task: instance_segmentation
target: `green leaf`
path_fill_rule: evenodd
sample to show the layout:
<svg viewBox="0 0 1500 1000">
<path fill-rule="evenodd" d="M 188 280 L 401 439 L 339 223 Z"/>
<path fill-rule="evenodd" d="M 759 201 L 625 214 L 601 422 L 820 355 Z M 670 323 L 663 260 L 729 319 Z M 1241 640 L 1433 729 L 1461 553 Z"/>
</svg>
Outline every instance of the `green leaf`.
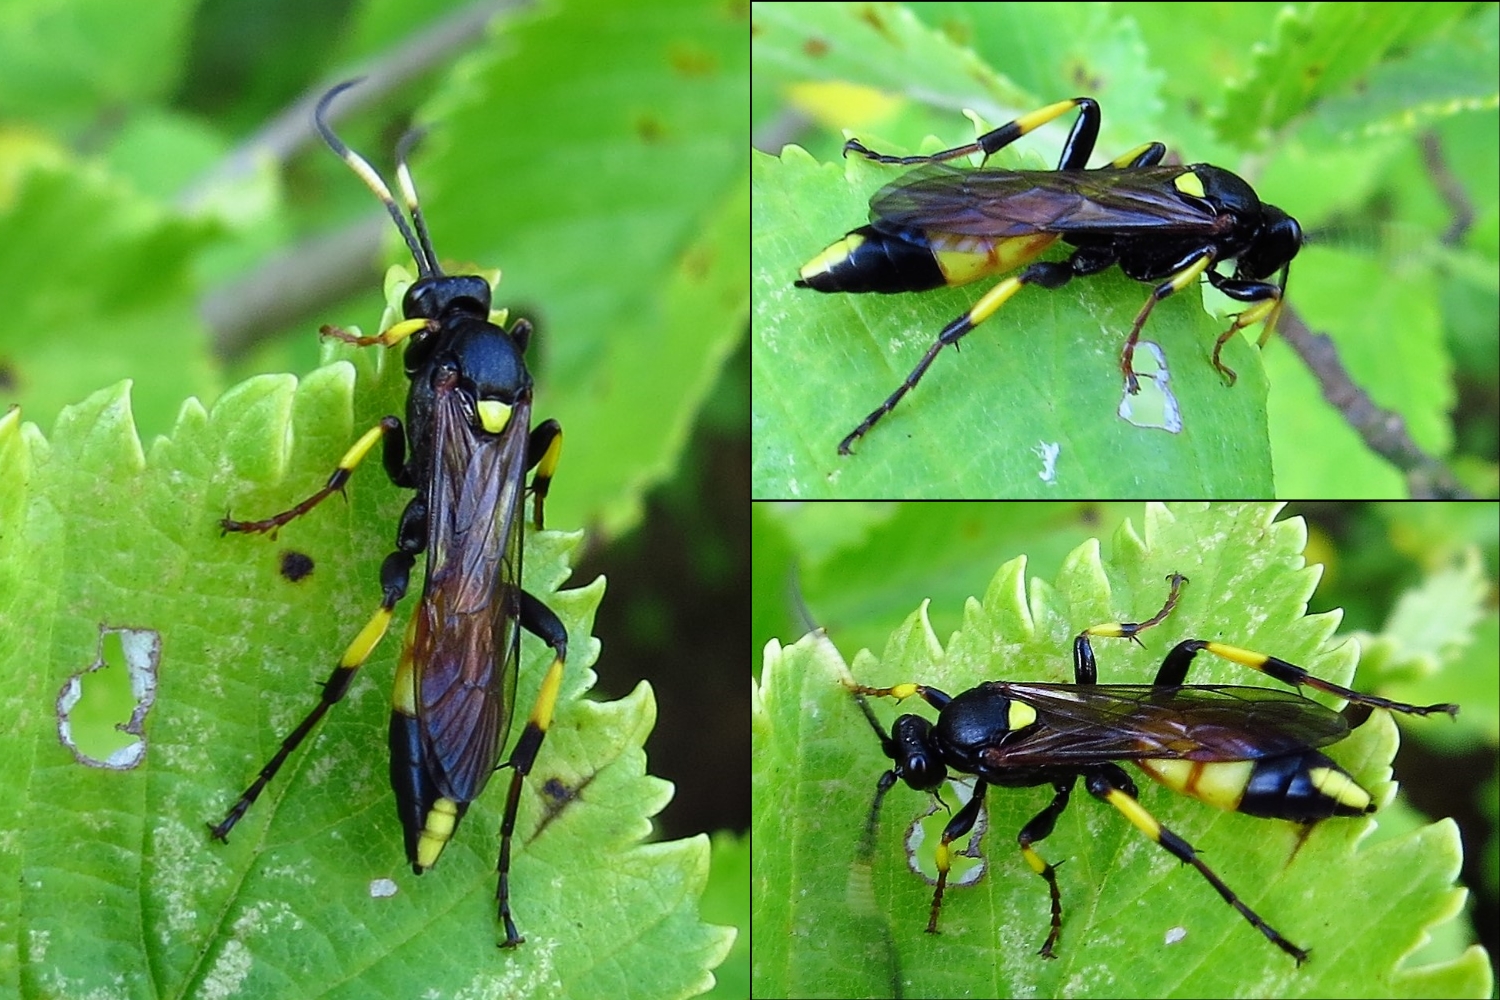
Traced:
<svg viewBox="0 0 1500 1000">
<path fill-rule="evenodd" d="M 570 633 L 570 655 L 556 716 L 522 797 L 511 884 L 515 917 L 527 941 L 514 952 L 497 950 L 494 866 L 505 773 L 469 811 L 438 867 L 418 880 L 407 868 L 385 764 L 388 689 L 413 596 L 352 687 L 222 845 L 210 842 L 204 822 L 217 821 L 294 724 L 317 702 L 318 685 L 379 602 L 378 569 L 408 494 L 385 481 L 376 458 L 357 471 L 343 501 L 334 496 L 275 538 L 219 535 L 218 519 L 228 511 L 256 517 L 285 507 L 319 487 L 354 435 L 402 405 L 407 383 L 396 355 L 335 345 L 329 355 L 343 357 L 297 382 L 289 376 L 258 377 L 228 391 L 210 413 L 190 399 L 172 433 L 142 455 L 123 384 L 64 410 L 49 441 L 11 410 L 0 422 L 0 451 L 7 473 L 0 487 L 0 619 L 5 751 L 3 876 L 21 891 L 0 896 L 0 975 L 13 995 L 402 997 L 500 992 L 507 996 L 683 996 L 706 990 L 732 932 L 699 922 L 695 904 L 708 876 L 707 839 L 643 844 L 671 787 L 646 774 L 642 746 L 656 715 L 646 684 L 617 702 L 588 701 L 598 643 L 588 634 L 604 580 L 561 590 L 582 532 L 545 531 L 526 538 L 524 585 L 558 613 Z M 55 699 L 75 677 L 86 699 L 98 696 L 100 675 L 89 672 L 104 628 L 155 634 L 160 657 L 143 665 L 155 693 L 142 727 L 144 760 L 131 770 L 81 764 L 60 733 Z M 528 712 L 550 651 L 526 634 L 515 713 Z M 288 550 L 312 558 L 312 574 L 294 581 L 279 572 Z"/>
<path fill-rule="evenodd" d="M 1371 115 L 1386 105 L 1387 95 L 1372 91 L 1367 76 L 1383 69 L 1381 61 L 1390 51 L 1416 48 L 1432 37 L 1441 38 L 1470 8 L 1455 2 L 1415 6 L 1372 3 L 1350 3 L 1278 10 L 1271 41 L 1253 50 L 1249 72 L 1227 90 L 1225 106 L 1218 118 L 1221 130 L 1230 138 L 1247 143 L 1284 126 L 1309 106 L 1342 94 L 1357 83 L 1364 115 Z M 1432 103 L 1440 106 L 1458 90 L 1462 72 L 1443 73 L 1436 64 L 1424 80 L 1408 79 L 1401 89 L 1401 104 Z M 1432 88 L 1424 99 L 1417 96 L 1425 88 Z"/>
<path fill-rule="evenodd" d="M 70 0 L 64 4 L 20 0 L 7 6 L 0 32 L 0 110 L 9 118 L 36 113 L 39 107 L 85 121 L 99 104 L 119 106 L 170 91 L 177 82 L 180 56 L 196 5 L 186 0 L 171 0 L 134 10 L 103 0 Z"/>
<path fill-rule="evenodd" d="M 742 1000 L 750 995 L 750 903 L 749 894 L 751 854 L 748 836 L 717 832 L 712 838 L 713 863 L 711 880 L 702 900 L 700 911 L 705 920 L 734 926 L 737 930 L 733 947 L 716 971 L 715 989 L 709 994 L 710 1000 Z"/>
<path fill-rule="evenodd" d="M 1071 639 L 1090 623 L 1147 618 L 1162 605 L 1170 571 L 1189 576 L 1181 601 L 1167 621 L 1142 634 L 1143 649 L 1122 641 L 1096 640 L 1101 682 L 1148 683 L 1171 645 L 1187 637 L 1211 638 L 1281 656 L 1337 683 L 1353 675 L 1358 644 L 1334 638 L 1338 614 L 1305 615 L 1320 570 L 1304 564 L 1302 521 L 1274 522 L 1275 504 L 1148 506 L 1142 527 L 1125 524 L 1112 539 L 1113 558 L 1102 562 L 1097 539 L 1076 548 L 1052 583 L 1026 582 L 1024 557 L 1002 565 L 983 596 L 965 603 L 962 627 L 944 644 L 928 625 L 925 603 L 891 636 L 879 658 L 862 651 L 849 667 L 828 638 L 817 633 L 788 648 L 770 644 L 754 705 L 756 992 L 765 995 L 847 996 L 1068 995 L 1188 996 L 1487 995 L 1489 966 L 1478 948 L 1449 962 L 1412 969 L 1402 964 L 1431 927 L 1455 916 L 1465 895 L 1452 885 L 1461 859 L 1456 829 L 1446 820 L 1371 848 L 1359 845 L 1376 817 L 1320 822 L 1300 844 L 1296 825 L 1223 812 L 1148 782 L 1139 782 L 1144 808 L 1190 843 L 1247 904 L 1312 956 L 1301 969 L 1227 906 L 1210 885 L 1081 789 L 1038 852 L 1059 867 L 1064 925 L 1056 962 L 1035 955 L 1048 930 L 1048 891 L 1017 854 L 1014 835 L 1051 800 L 1049 788 L 992 789 L 985 803 L 990 827 L 981 845 L 990 869 L 977 887 L 951 889 L 944 900 L 940 935 L 924 934 L 932 888 L 908 870 L 902 845 L 907 824 L 931 802 L 900 783 L 887 795 L 874 854 L 862 862 L 858 847 L 878 777 L 889 763 L 843 684 L 918 681 L 955 694 L 985 679 L 1071 681 Z M 1395 790 L 1388 771 L 1397 733 L 1388 716 L 1379 712 L 1328 752 L 1385 805 Z M 1199 656 L 1190 682 L 1278 686 L 1240 667 Z M 886 725 L 900 711 L 932 715 L 922 704 L 875 708 Z M 1408 726 L 1443 726 L 1440 718 L 1402 720 Z"/>
<path fill-rule="evenodd" d="M 181 399 L 217 389 L 203 329 L 192 299 L 191 263 L 209 242 L 211 226 L 185 219 L 141 199 L 95 165 L 66 161 L 54 150 L 38 144 L 8 161 L 22 176 L 17 190 L 0 192 L 0 271 L 14 277 L 9 303 L 11 320 L 0 329 L 0 366 L 5 401 L 21 403 L 32 419 L 50 424 L 62 406 L 129 375 L 137 377 L 142 424 L 154 434 L 169 427 Z"/>
</svg>

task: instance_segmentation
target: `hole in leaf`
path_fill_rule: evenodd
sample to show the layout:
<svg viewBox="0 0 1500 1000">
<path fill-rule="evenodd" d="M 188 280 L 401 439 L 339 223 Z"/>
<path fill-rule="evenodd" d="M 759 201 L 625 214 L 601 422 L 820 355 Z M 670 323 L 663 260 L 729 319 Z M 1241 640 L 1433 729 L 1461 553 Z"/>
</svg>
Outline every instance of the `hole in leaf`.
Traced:
<svg viewBox="0 0 1500 1000">
<path fill-rule="evenodd" d="M 1033 452 L 1042 462 L 1038 475 L 1045 483 L 1055 483 L 1057 474 L 1056 469 L 1056 464 L 1060 451 L 1060 445 L 1055 442 L 1040 442 L 1032 447 Z"/>
<path fill-rule="evenodd" d="M 1119 416 L 1135 425 L 1146 428 L 1157 428 L 1178 434 L 1183 427 L 1180 405 L 1170 387 L 1171 375 L 1162 348 L 1155 342 L 1140 340 L 1137 346 L 1133 367 L 1138 377 L 1140 393 L 1133 395 L 1122 389 L 1123 396 L 1118 411 Z"/>
<path fill-rule="evenodd" d="M 936 845 L 941 841 L 943 831 L 956 812 L 967 804 L 972 795 L 972 788 L 967 784 L 949 780 L 947 788 L 957 801 L 950 810 L 937 803 L 910 824 L 905 842 L 909 868 L 933 886 L 937 883 Z M 970 832 L 950 843 L 951 860 L 947 883 L 950 887 L 976 884 L 984 873 L 988 864 L 981 850 L 981 840 L 987 828 L 987 811 L 981 809 Z"/>
<path fill-rule="evenodd" d="M 145 756 L 144 718 L 154 703 L 160 655 L 160 633 L 154 630 L 101 627 L 96 662 L 70 677 L 58 694 L 56 705 L 60 741 L 83 765 L 123 771 L 138 766 Z"/>
</svg>

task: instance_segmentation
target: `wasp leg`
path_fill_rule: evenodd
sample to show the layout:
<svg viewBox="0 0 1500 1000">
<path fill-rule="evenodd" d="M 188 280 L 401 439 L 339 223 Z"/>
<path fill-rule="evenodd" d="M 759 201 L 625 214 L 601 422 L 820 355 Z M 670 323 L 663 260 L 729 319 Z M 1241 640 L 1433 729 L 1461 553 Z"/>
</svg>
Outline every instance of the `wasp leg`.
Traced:
<svg viewBox="0 0 1500 1000">
<path fill-rule="evenodd" d="M 341 493 L 354 470 L 379 440 L 383 439 L 383 464 L 388 476 L 398 487 L 411 488 L 415 485 L 405 462 L 406 444 L 401 420 L 393 416 L 387 416 L 358 439 L 346 452 L 322 488 L 293 507 L 263 520 L 243 522 L 226 517 L 220 521 L 221 533 L 239 532 L 246 533 L 271 532 L 273 538 L 280 527 L 307 513 L 335 492 Z"/>
<path fill-rule="evenodd" d="M 388 554 L 381 567 L 382 602 L 377 610 L 346 650 L 324 684 L 319 703 L 286 738 L 255 779 L 218 824 L 209 824 L 213 837 L 222 841 L 243 816 L 294 750 L 301 744 L 331 707 L 343 698 L 355 675 L 386 633 L 395 607 L 407 591 L 415 557 L 426 547 L 426 500 L 420 496 L 408 504 L 398 525 L 396 550 Z M 373 447 L 376 440 L 383 438 L 383 466 L 394 484 L 409 488 L 413 483 L 406 461 L 405 437 L 400 419 L 390 415 L 365 434 L 345 453 L 324 488 L 290 509 L 260 522 L 236 522 L 227 518 L 220 522 L 224 531 L 270 532 L 307 512 L 335 491 L 341 491 L 353 470 Z"/>
<path fill-rule="evenodd" d="M 1210 245 L 1193 250 L 1174 265 L 1174 273 L 1164 282 L 1156 286 L 1135 319 L 1122 351 L 1120 365 L 1128 392 L 1134 394 L 1139 392 L 1139 384 L 1132 365 L 1134 352 L 1143 326 L 1157 302 L 1193 284 L 1206 271 L 1210 272 L 1216 258 L 1216 248 Z"/>
<path fill-rule="evenodd" d="M 1459 706 L 1447 703 L 1419 706 L 1393 701 L 1376 696 L 1363 694 L 1314 676 L 1305 669 L 1277 657 L 1213 641 L 1190 639 L 1179 643 L 1167 654 L 1155 680 L 1156 685 L 1178 686 L 1185 683 L 1187 672 L 1193 659 L 1200 650 L 1260 672 L 1293 687 L 1307 686 L 1355 703 L 1398 712 L 1423 716 L 1440 712 L 1456 716 Z"/>
<path fill-rule="evenodd" d="M 1140 805 L 1133 782 L 1117 765 L 1109 764 L 1087 770 L 1084 783 L 1091 795 L 1113 806 L 1144 834 L 1183 862 L 1192 865 L 1219 893 L 1223 898 L 1270 941 L 1294 958 L 1299 965 L 1308 958 L 1308 951 L 1293 944 L 1267 923 L 1241 900 L 1199 857 L 1194 848 L 1179 836 L 1164 826 Z"/>
<path fill-rule="evenodd" d="M 1227 278 L 1210 270 L 1208 276 L 1210 283 L 1223 293 L 1239 301 L 1250 303 L 1250 307 L 1235 315 L 1232 324 L 1216 341 L 1212 356 L 1212 363 L 1225 379 L 1228 385 L 1233 385 L 1237 379 L 1236 373 L 1221 362 L 1220 355 L 1222 348 L 1236 333 L 1263 320 L 1266 324 L 1259 342 L 1262 347 L 1270 336 L 1281 307 L 1282 288 L 1274 283 Z"/>
<path fill-rule="evenodd" d="M 1048 958 L 1055 958 L 1054 947 L 1060 937 L 1062 913 L 1059 891 L 1055 875 L 1058 865 L 1047 863 L 1031 846 L 1052 834 L 1055 823 L 1067 806 L 1073 785 L 1076 781 L 1076 775 L 1054 783 L 1055 794 L 1050 803 L 1021 829 L 1017 838 L 1023 857 L 1035 873 L 1044 878 L 1049 888 L 1051 911 L 1051 923 L 1048 936 L 1038 954 Z"/>
<path fill-rule="evenodd" d="M 1093 626 L 1078 634 L 1074 643 L 1075 684 L 1090 685 L 1097 683 L 1097 667 L 1089 637 L 1116 637 L 1129 639 L 1140 645 L 1138 633 L 1162 622 L 1174 609 L 1178 601 L 1182 586 L 1189 580 L 1180 574 L 1174 573 L 1167 577 L 1171 588 L 1165 604 L 1152 618 L 1140 623 L 1106 623 Z M 1159 677 L 1157 683 L 1162 683 Z"/>
<path fill-rule="evenodd" d="M 935 859 L 938 875 L 926 931 L 932 934 L 938 933 L 938 921 L 948 875 L 952 862 L 952 855 L 949 846 L 951 842 L 964 836 L 971 831 L 983 806 L 984 797 L 988 784 L 982 779 L 976 779 L 973 793 L 968 801 L 952 818 L 945 827 L 935 853 Z"/>
<path fill-rule="evenodd" d="M 866 695 L 895 698 L 898 702 L 914 695 L 922 697 L 932 707 L 940 710 L 952 700 L 951 696 L 938 689 L 914 683 L 905 683 L 890 687 L 882 688 L 867 687 L 862 685 L 850 685 L 850 689 L 866 710 L 866 714 L 879 731 L 879 727 L 860 695 Z"/>
<path fill-rule="evenodd" d="M 397 322 L 376 336 L 359 336 L 332 324 L 320 327 L 320 334 L 357 346 L 367 346 L 380 345 L 388 347 L 393 346 L 415 335 L 436 333 L 441 327 L 437 320 L 426 318 L 416 318 Z"/>
<path fill-rule="evenodd" d="M 505 939 L 499 943 L 501 947 L 514 947 L 525 941 L 518 932 L 511 913 L 509 883 L 513 837 L 523 782 L 533 766 L 546 733 L 551 724 L 564 675 L 568 641 L 566 629 L 554 613 L 535 597 L 523 591 L 520 595 L 519 621 L 522 627 L 541 638 L 554 651 L 554 659 L 546 672 L 524 729 L 506 765 L 512 770 L 501 827 L 501 842 L 497 864 L 497 910 L 505 930 Z"/>
<path fill-rule="evenodd" d="M 941 162 L 968 155 L 981 154 L 986 158 L 1042 125 L 1052 121 L 1076 107 L 1080 113 L 1064 146 L 1057 170 L 1084 169 L 1095 145 L 1102 117 L 1097 103 L 1089 98 L 1076 98 L 1052 104 L 1032 112 L 982 135 L 974 142 L 933 154 L 900 157 L 874 152 L 855 139 L 847 140 L 844 149 L 845 156 L 853 152 L 882 164 L 905 165 Z"/>
<path fill-rule="evenodd" d="M 562 437 L 561 425 L 555 419 L 547 419 L 532 429 L 528 445 L 527 469 L 535 469 L 530 489 L 535 501 L 533 525 L 539 531 L 544 528 L 543 505 L 560 456 Z"/>
<path fill-rule="evenodd" d="M 360 667 L 365 663 L 388 629 L 395 606 L 406 593 L 415 557 L 425 547 L 426 500 L 419 496 L 408 504 L 398 529 L 398 548 L 387 556 L 381 567 L 382 600 L 378 609 L 350 644 L 323 685 L 319 702 L 282 742 L 279 748 L 220 822 L 209 826 L 212 836 L 223 842 L 295 749 L 303 742 L 331 707 L 344 697 Z"/>
<path fill-rule="evenodd" d="M 964 314 L 949 323 L 941 332 L 900 386 L 839 443 L 838 453 L 849 456 L 853 443 L 864 435 L 910 391 L 914 389 L 944 347 L 953 345 L 996 312 L 1007 301 L 1028 284 L 1056 290 L 1076 276 L 1086 276 L 1103 271 L 1115 263 L 1116 257 L 1112 249 L 1105 247 L 1080 247 L 1064 262 L 1041 261 L 1031 264 L 1018 274 L 1004 279 L 989 291 Z"/>
<path fill-rule="evenodd" d="M 1166 146 L 1158 141 L 1141 145 L 1123 154 L 1099 169 L 1122 169 L 1152 166 L 1159 164 L 1166 154 Z"/>
</svg>

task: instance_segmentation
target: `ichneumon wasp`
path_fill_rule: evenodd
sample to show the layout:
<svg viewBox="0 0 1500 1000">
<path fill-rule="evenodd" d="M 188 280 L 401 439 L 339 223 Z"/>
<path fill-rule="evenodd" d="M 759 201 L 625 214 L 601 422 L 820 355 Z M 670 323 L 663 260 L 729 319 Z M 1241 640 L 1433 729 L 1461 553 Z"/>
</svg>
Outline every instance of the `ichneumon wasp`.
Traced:
<svg viewBox="0 0 1500 1000">
<path fill-rule="evenodd" d="M 224 533 L 273 533 L 343 489 L 353 471 L 380 441 L 385 472 L 396 486 L 416 491 L 399 520 L 394 549 L 381 564 L 381 603 L 324 682 L 320 699 L 210 833 L 224 841 L 291 754 L 346 691 L 387 630 L 419 555 L 427 556 L 422 592 L 406 633 L 395 680 L 389 729 L 390 777 L 409 861 L 418 875 L 435 864 L 469 806 L 496 771 L 512 720 L 521 628 L 541 638 L 555 653 L 530 714 L 506 765 L 511 771 L 500 834 L 496 904 L 507 948 L 523 943 L 511 913 L 509 880 L 512 846 L 521 791 L 550 725 L 563 677 L 569 637 L 555 614 L 521 587 L 526 493 L 534 499 L 534 527 L 543 527 L 543 503 L 559 457 L 562 430 L 553 419 L 531 426 L 533 383 L 524 358 L 532 326 L 523 318 L 504 326 L 504 317 L 491 312 L 492 286 L 478 275 L 447 275 L 440 268 L 406 162 L 411 134 L 398 146 L 396 176 L 406 215 L 375 168 L 341 141 L 326 121 L 332 100 L 359 81 L 348 81 L 329 90 L 318 103 L 313 120 L 326 143 L 363 181 L 387 209 L 416 263 L 418 278 L 403 295 L 403 319 L 376 336 L 358 336 L 327 326 L 321 332 L 359 346 L 404 344 L 404 369 L 411 382 L 404 420 L 388 415 L 350 446 L 322 488 L 287 510 L 259 521 L 222 520 Z"/>
<path fill-rule="evenodd" d="M 1281 209 L 1261 201 L 1248 183 L 1229 171 L 1209 165 L 1162 166 L 1166 148 L 1159 141 L 1142 145 L 1093 170 L 1087 169 L 1102 120 L 1096 101 L 1080 97 L 1051 104 L 982 135 L 971 143 L 929 155 L 901 157 L 875 153 L 853 138 L 843 148 L 880 163 L 918 167 L 878 190 L 870 200 L 869 224 L 851 231 L 804 264 L 794 285 L 824 292 L 916 292 L 964 284 L 1024 267 L 998 283 L 940 333 L 898 388 L 838 444 L 842 455 L 915 388 L 944 346 L 955 345 L 1027 284 L 1056 290 L 1075 277 L 1096 274 L 1116 265 L 1131 279 L 1157 283 L 1134 321 L 1121 352 L 1119 366 L 1130 394 L 1140 389 L 1132 361 L 1142 329 L 1156 302 L 1196 283 L 1201 275 L 1225 295 L 1248 304 L 1213 345 L 1212 364 L 1231 386 L 1237 375 L 1219 359 L 1224 344 L 1239 331 L 1264 320 L 1263 344 L 1272 331 L 1284 292 L 1290 263 L 1302 246 L 1301 226 Z M 975 153 L 987 157 L 1076 107 L 1079 113 L 1054 171 L 958 166 L 946 162 Z M 1059 240 L 1074 249 L 1064 261 L 1034 260 Z M 1217 263 L 1235 260 L 1233 277 L 1218 273 Z"/>
<path fill-rule="evenodd" d="M 938 874 L 926 930 L 936 934 L 952 856 L 950 845 L 973 829 L 989 787 L 1053 786 L 1053 798 L 1016 836 L 1024 861 L 1049 885 L 1051 928 L 1038 954 L 1053 959 L 1062 928 L 1062 904 L 1055 870 L 1032 846 L 1050 835 L 1080 777 L 1091 795 L 1112 806 L 1147 837 L 1196 870 L 1251 925 L 1300 964 L 1309 955 L 1256 913 L 1204 862 L 1192 845 L 1157 820 L 1141 804 L 1135 783 L 1118 762 L 1129 761 L 1164 786 L 1221 809 L 1306 824 L 1337 816 L 1360 816 L 1376 810 L 1372 796 L 1318 748 L 1343 740 L 1350 730 L 1344 715 L 1290 691 L 1235 685 L 1188 685 L 1186 673 L 1199 651 L 1254 669 L 1293 687 L 1308 687 L 1369 707 L 1410 714 L 1458 713 L 1456 704 L 1417 706 L 1359 693 L 1321 679 L 1277 657 L 1213 641 L 1189 638 L 1176 644 L 1163 661 L 1152 684 L 1099 684 L 1091 638 L 1110 637 L 1133 639 L 1171 615 L 1187 578 L 1173 573 L 1166 604 L 1146 622 L 1097 624 L 1078 633 L 1073 645 L 1074 684 L 991 681 L 954 695 L 915 682 L 880 688 L 853 684 L 851 689 L 892 765 L 879 779 L 869 815 L 864 850 L 871 850 L 883 799 L 899 779 L 916 790 L 937 793 L 951 772 L 974 776 L 973 794 L 945 825 L 937 850 Z M 864 696 L 910 697 L 915 694 L 939 712 L 935 722 L 915 714 L 900 715 L 887 733 Z"/>
</svg>

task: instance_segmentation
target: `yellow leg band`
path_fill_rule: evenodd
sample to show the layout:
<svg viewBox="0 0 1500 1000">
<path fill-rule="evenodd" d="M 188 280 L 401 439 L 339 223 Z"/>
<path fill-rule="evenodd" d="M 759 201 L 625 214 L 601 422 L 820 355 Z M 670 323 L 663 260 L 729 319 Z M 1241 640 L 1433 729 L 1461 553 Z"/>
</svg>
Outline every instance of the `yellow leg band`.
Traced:
<svg viewBox="0 0 1500 1000">
<path fill-rule="evenodd" d="M 425 318 L 417 318 L 402 321 L 395 324 L 380 334 L 379 338 L 380 342 L 388 346 L 392 346 L 417 333 L 429 328 L 432 321 Z"/>
<path fill-rule="evenodd" d="M 1237 647 L 1218 643 L 1210 642 L 1204 648 L 1213 654 L 1251 668 L 1258 669 L 1268 661 L 1268 655 Z"/>
<path fill-rule="evenodd" d="M 387 630 L 393 614 L 391 609 L 380 607 L 362 629 L 340 659 L 339 666 L 346 668 L 358 667 L 366 661 L 376 645 L 380 642 Z"/>
<path fill-rule="evenodd" d="M 1210 265 L 1211 259 L 1208 255 L 1204 255 L 1177 274 L 1172 277 L 1170 283 L 1174 292 L 1180 291 L 1197 280 Z"/>
<path fill-rule="evenodd" d="M 365 458 L 368 453 L 383 436 L 384 432 L 384 425 L 377 424 L 360 437 L 346 452 L 337 465 L 341 469 L 352 470 Z"/>
<path fill-rule="evenodd" d="M 559 462 L 562 444 L 562 433 L 558 432 L 553 438 L 537 466 L 536 474 L 544 480 L 550 480 L 553 476 Z"/>
<path fill-rule="evenodd" d="M 545 677 L 529 720 L 534 725 L 544 732 L 549 728 L 554 712 L 564 674 L 564 665 L 562 659 L 554 659 Z"/>
<path fill-rule="evenodd" d="M 977 326 L 992 315 L 1012 296 L 1023 287 L 1023 283 L 1015 276 L 1001 282 L 983 296 L 970 310 L 968 316 L 972 325 Z"/>
<path fill-rule="evenodd" d="M 1160 841 L 1161 829 L 1160 823 L 1133 798 L 1120 790 L 1114 789 L 1108 793 L 1108 802 L 1115 807 L 1134 825 L 1154 841 Z"/>
<path fill-rule="evenodd" d="M 1074 100 L 1065 100 L 1047 106 L 1027 114 L 1016 120 L 1016 125 L 1020 134 L 1023 135 L 1079 106 Z"/>
</svg>

